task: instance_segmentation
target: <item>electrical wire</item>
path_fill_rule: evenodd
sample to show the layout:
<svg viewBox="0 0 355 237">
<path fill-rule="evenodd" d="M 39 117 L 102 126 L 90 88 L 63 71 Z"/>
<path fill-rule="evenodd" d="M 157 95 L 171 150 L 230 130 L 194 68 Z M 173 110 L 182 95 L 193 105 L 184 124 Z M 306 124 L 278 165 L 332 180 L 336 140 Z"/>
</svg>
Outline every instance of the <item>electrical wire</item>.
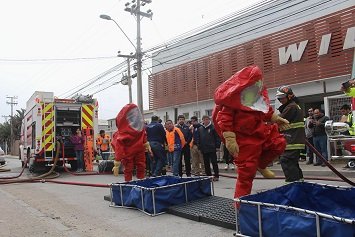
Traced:
<svg viewBox="0 0 355 237">
<path fill-rule="evenodd" d="M 0 62 L 48 62 L 67 61 L 71 61 L 90 60 L 95 60 L 112 59 L 117 58 L 117 56 L 101 56 L 97 57 L 86 57 L 68 58 L 55 58 L 43 59 L 45 58 L 39 59 L 8 59 L 0 58 Z"/>
<path fill-rule="evenodd" d="M 209 23 L 203 25 L 191 30 L 177 36 L 167 42 L 162 43 L 152 47 L 145 51 L 145 52 L 149 52 L 156 51 L 164 47 L 166 47 L 170 44 L 174 44 L 180 41 L 181 40 L 193 35 L 197 34 L 197 33 L 212 27 L 218 25 L 239 15 L 247 12 L 256 8 L 264 5 L 270 2 L 279 1 L 277 0 L 265 0 L 254 4 L 249 7 L 240 10 L 218 19 Z"/>
<path fill-rule="evenodd" d="M 277 19 L 272 22 L 265 25 L 260 25 L 256 27 L 249 29 L 246 31 L 239 34 L 227 37 L 218 41 L 214 41 L 213 43 L 205 45 L 194 50 L 184 51 L 179 53 L 180 55 L 174 58 L 171 58 L 165 61 L 160 61 L 160 64 L 175 64 L 174 60 L 181 58 L 185 57 L 183 56 L 191 55 L 191 53 L 195 53 L 204 49 L 208 48 L 217 44 L 224 43 L 232 40 L 236 40 L 236 36 L 237 37 L 239 38 L 244 37 L 244 34 L 249 33 L 255 34 L 266 30 L 265 28 L 266 26 L 276 22 L 287 18 L 293 15 L 295 15 L 300 13 L 302 12 L 295 12 L 295 13 L 287 15 L 280 19 L 280 18 Z M 177 54 L 170 54 L 169 56 L 161 58 L 158 59 L 163 59 L 168 58 L 175 55 L 179 55 Z M 254 32 L 252 31 L 256 30 L 260 28 L 262 28 L 262 30 L 258 32 Z M 316 5 L 311 8 L 317 8 L 320 4 Z M 296 19 L 304 18 L 305 16 L 303 15 Z M 271 29 L 275 27 L 276 26 L 273 26 L 266 29 Z M 153 65 L 152 68 L 159 66 L 160 65 Z M 186 57 L 185 59 L 180 61 L 186 61 Z M 326 1 L 329 2 L 333 0 L 331 0 Z M 310 15 L 314 13 L 311 13 L 307 15 Z M 325 9 L 329 8 L 330 7 L 326 7 Z M 309 9 L 309 8 L 310 7 L 306 8 Z"/>
<path fill-rule="evenodd" d="M 192 50 L 185 51 L 186 53 L 175 58 L 169 60 L 165 62 L 169 62 L 176 59 L 177 59 L 192 53 L 215 45 L 221 43 L 234 39 L 237 37 L 261 28 L 265 31 L 265 27 L 272 24 L 273 23 L 279 22 L 286 19 L 304 12 L 311 9 L 316 8 L 322 5 L 325 3 L 333 1 L 334 0 L 327 0 L 312 6 L 308 6 L 299 11 L 294 12 L 290 14 L 284 15 L 283 17 L 279 17 L 268 22 L 257 25 L 252 28 L 250 28 L 245 31 L 238 34 L 232 35 L 233 36 L 230 35 L 226 37 L 214 40 L 212 43 L 205 45 L 207 44 L 200 44 L 201 47 L 197 49 L 190 51 Z M 248 20 L 250 21 L 240 23 L 231 27 L 223 29 L 223 30 L 215 32 L 214 33 L 197 39 L 193 41 L 187 42 L 183 42 L 185 43 L 181 45 L 177 45 L 168 49 L 167 50 L 169 50 L 173 49 L 177 47 L 185 46 L 190 43 L 194 43 L 200 40 L 207 38 L 216 34 L 219 34 L 232 29 L 236 28 L 254 21 L 255 19 Z M 287 9 L 289 6 L 275 12 L 269 13 L 265 16 L 273 15 L 279 11 Z M 178 53 L 176 54 L 169 54 L 169 56 L 159 58 L 160 60 L 168 58 L 172 57 L 170 56 L 178 55 Z M 308 0 L 304 0 L 301 2 L 305 2 Z M 300 18 L 304 18 L 305 16 L 304 15 Z M 159 54 L 155 54 L 154 57 L 155 57 Z M 309 14 L 308 15 L 314 14 L 313 13 L 313 12 Z M 291 6 L 294 6 L 298 4 L 295 4 Z M 162 50 L 162 51 L 166 51 L 166 50 Z"/>
</svg>

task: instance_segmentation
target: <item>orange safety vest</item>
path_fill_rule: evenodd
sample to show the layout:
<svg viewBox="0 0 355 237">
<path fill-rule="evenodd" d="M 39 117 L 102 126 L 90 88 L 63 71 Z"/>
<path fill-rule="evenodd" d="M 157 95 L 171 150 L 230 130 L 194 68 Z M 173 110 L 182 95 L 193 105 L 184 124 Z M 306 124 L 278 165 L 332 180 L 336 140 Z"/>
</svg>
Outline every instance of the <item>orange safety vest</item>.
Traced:
<svg viewBox="0 0 355 237">
<path fill-rule="evenodd" d="M 103 138 L 101 135 L 98 136 L 96 140 L 97 148 L 103 151 L 107 151 L 110 150 L 111 139 L 109 135 L 107 134 L 105 134 Z M 106 140 L 106 142 L 103 141 Z"/>
<path fill-rule="evenodd" d="M 174 151 L 175 139 L 175 131 L 178 134 L 181 142 L 181 148 L 183 148 L 185 146 L 186 142 L 184 136 L 181 131 L 180 129 L 173 127 L 175 128 L 171 131 L 166 130 L 166 135 L 168 146 L 169 153 Z"/>
</svg>

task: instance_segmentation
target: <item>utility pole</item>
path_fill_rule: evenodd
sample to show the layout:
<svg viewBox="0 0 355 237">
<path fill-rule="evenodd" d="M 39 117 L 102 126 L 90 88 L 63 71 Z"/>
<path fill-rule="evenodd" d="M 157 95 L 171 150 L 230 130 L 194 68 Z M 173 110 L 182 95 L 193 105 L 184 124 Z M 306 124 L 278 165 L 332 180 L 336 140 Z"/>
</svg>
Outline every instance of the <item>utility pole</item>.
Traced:
<svg viewBox="0 0 355 237">
<path fill-rule="evenodd" d="M 2 115 L 2 116 L 5 120 L 5 122 L 7 122 L 9 117 L 12 117 L 8 115 L 6 116 L 7 115 Z"/>
<path fill-rule="evenodd" d="M 140 26 L 141 16 L 143 17 L 147 17 L 151 19 L 152 19 L 153 14 L 151 10 L 149 10 L 146 12 L 142 12 L 140 11 L 141 5 L 143 6 L 152 2 L 151 0 L 136 0 L 132 0 L 132 5 L 128 2 L 124 5 L 127 7 L 123 10 L 130 12 L 131 14 L 136 16 L 137 26 L 137 44 L 136 48 L 137 70 L 137 101 L 138 107 L 143 115 L 143 104 L 142 83 L 142 61 L 141 42 L 141 37 Z"/>
<path fill-rule="evenodd" d="M 13 140 L 14 136 L 13 131 L 13 109 L 14 105 L 17 105 L 17 101 L 14 100 L 18 98 L 17 96 L 7 96 L 6 98 L 11 100 L 9 101 L 5 102 L 11 106 L 11 110 L 10 125 L 10 141 L 11 151 L 13 148 Z"/>
<path fill-rule="evenodd" d="M 132 88 L 131 90 L 132 80 L 130 68 L 130 61 L 132 58 L 136 58 L 136 57 L 132 52 L 131 55 L 124 55 L 119 52 L 117 56 L 118 57 L 122 57 L 127 59 L 127 81 L 125 80 L 121 80 L 122 84 L 127 85 L 128 85 L 129 89 L 129 103 L 132 103 Z"/>
</svg>

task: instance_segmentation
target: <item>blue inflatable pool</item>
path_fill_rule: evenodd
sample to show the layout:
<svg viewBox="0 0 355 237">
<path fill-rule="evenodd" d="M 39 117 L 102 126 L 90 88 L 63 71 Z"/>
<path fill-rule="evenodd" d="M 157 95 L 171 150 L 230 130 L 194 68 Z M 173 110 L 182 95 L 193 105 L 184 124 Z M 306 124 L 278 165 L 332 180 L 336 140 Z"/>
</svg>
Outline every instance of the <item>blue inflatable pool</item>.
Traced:
<svg viewBox="0 0 355 237">
<path fill-rule="evenodd" d="M 351 187 L 341 187 L 304 182 L 296 182 L 284 186 L 256 194 L 245 196 L 235 201 L 240 202 L 240 207 L 237 213 L 237 236 L 242 236 L 287 237 L 291 236 L 314 237 L 318 236 L 327 237 L 355 237 L 355 188 Z"/>
<path fill-rule="evenodd" d="M 149 215 L 156 215 L 165 212 L 170 206 L 180 204 L 213 195 L 213 190 L 210 177 L 193 177 L 183 178 L 172 176 L 161 176 L 154 178 L 149 178 L 142 180 L 120 183 L 115 183 L 111 185 L 111 194 L 112 206 L 120 207 L 135 208 L 140 210 Z"/>
</svg>

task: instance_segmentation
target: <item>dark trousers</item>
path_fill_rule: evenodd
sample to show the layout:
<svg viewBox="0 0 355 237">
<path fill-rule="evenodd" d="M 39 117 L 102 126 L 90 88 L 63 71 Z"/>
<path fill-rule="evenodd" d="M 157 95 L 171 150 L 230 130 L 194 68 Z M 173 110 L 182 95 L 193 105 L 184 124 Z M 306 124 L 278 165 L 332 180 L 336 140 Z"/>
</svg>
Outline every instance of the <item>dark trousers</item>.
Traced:
<svg viewBox="0 0 355 237">
<path fill-rule="evenodd" d="M 179 169 L 179 175 L 181 178 L 183 174 L 182 169 L 182 157 L 184 157 L 185 169 L 186 174 L 188 177 L 191 176 L 191 155 L 190 148 L 189 144 L 186 144 L 184 148 L 182 149 L 181 153 Z"/>
<path fill-rule="evenodd" d="M 224 144 L 223 145 L 223 159 L 227 165 L 232 164 L 233 164 L 233 156 L 231 155 L 230 154 L 228 150 Z"/>
<path fill-rule="evenodd" d="M 161 175 L 163 166 L 165 165 L 166 161 L 166 153 L 164 147 L 164 145 L 158 142 L 153 142 L 155 141 L 151 142 L 150 141 L 150 145 L 153 153 L 153 159 L 150 164 L 151 164 L 151 172 L 154 176 L 158 176 Z"/>
<path fill-rule="evenodd" d="M 205 172 L 207 176 L 212 176 L 211 168 L 210 163 L 212 163 L 214 173 L 214 177 L 220 178 L 219 177 L 219 170 L 217 161 L 217 157 L 216 152 L 212 152 L 204 153 L 203 151 L 203 156 L 205 168 Z"/>
<path fill-rule="evenodd" d="M 299 160 L 300 150 L 285 150 L 283 154 L 280 157 L 280 163 L 285 176 L 285 180 L 286 182 L 290 182 L 297 181 L 303 179 L 303 173 L 299 166 Z"/>
</svg>

